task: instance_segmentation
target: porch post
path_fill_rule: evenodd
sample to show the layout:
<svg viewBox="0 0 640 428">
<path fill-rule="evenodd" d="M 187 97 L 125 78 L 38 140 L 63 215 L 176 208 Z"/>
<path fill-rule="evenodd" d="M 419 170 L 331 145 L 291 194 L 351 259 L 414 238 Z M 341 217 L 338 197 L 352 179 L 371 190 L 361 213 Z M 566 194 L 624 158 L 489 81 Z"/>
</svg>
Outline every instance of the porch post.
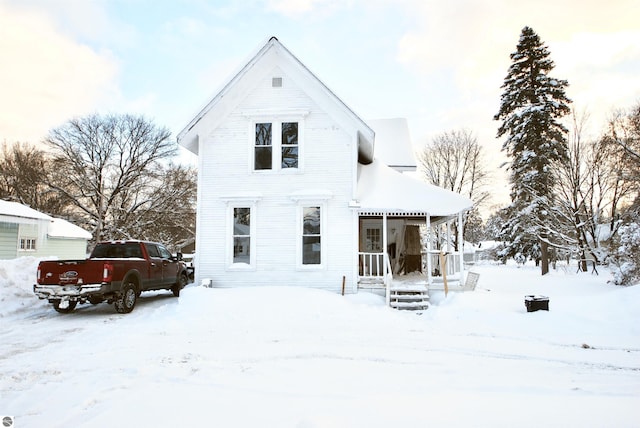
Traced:
<svg viewBox="0 0 640 428">
<path fill-rule="evenodd" d="M 463 229 L 463 213 L 461 210 L 458 215 L 458 237 L 460 257 L 459 265 L 460 269 L 460 285 L 463 286 L 464 284 L 464 252 Z"/>
<path fill-rule="evenodd" d="M 383 273 L 386 268 L 388 255 L 387 254 L 388 237 L 387 236 L 387 214 L 385 211 L 383 214 L 383 231 L 382 229 L 383 237 L 382 241 L 383 251 L 383 263 L 384 261 L 383 271 Z"/>
<path fill-rule="evenodd" d="M 426 215 L 426 221 L 427 243 L 427 283 L 430 287 L 432 283 L 432 263 L 431 259 L 432 241 L 432 237 L 433 239 L 432 233 L 429 212 Z"/>
<path fill-rule="evenodd" d="M 389 286 L 386 269 L 389 263 L 388 259 L 387 248 L 388 243 L 387 232 L 387 213 L 383 211 L 383 227 L 382 231 L 383 235 L 382 243 L 383 247 L 383 264 L 382 269 L 384 281 L 385 289 L 385 297 L 387 306 L 389 306 L 390 300 L 390 295 Z"/>
</svg>

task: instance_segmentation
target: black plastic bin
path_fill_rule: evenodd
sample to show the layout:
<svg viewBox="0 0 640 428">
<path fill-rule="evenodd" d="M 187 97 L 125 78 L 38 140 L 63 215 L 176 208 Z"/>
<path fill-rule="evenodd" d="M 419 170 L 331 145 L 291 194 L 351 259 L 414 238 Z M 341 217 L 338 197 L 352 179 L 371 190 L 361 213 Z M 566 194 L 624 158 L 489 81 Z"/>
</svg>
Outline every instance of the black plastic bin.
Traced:
<svg viewBox="0 0 640 428">
<path fill-rule="evenodd" d="M 532 312 L 540 310 L 544 310 L 549 311 L 549 299 L 547 296 L 531 295 L 526 295 L 525 298 L 525 305 L 527 309 L 527 312 Z"/>
</svg>

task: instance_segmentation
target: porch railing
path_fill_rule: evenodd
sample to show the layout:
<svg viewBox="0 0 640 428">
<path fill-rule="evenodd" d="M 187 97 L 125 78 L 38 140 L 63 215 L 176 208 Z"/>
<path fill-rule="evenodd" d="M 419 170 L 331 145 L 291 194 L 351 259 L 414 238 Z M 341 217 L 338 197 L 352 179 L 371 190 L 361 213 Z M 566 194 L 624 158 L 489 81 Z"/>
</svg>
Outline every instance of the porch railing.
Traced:
<svg viewBox="0 0 640 428">
<path fill-rule="evenodd" d="M 460 252 L 444 253 L 446 262 L 445 263 L 444 270 L 440 258 L 440 251 L 434 250 L 427 253 L 423 253 L 423 259 L 429 256 L 429 262 L 427 265 L 431 270 L 431 277 L 442 277 L 445 268 L 447 277 L 451 278 L 459 276 L 460 272 Z"/>
<path fill-rule="evenodd" d="M 359 278 L 372 278 L 383 279 L 384 275 L 384 253 L 374 253 L 358 252 L 359 262 Z"/>
<path fill-rule="evenodd" d="M 389 304 L 390 296 L 390 287 L 393 279 L 391 266 L 389 257 L 384 258 L 384 253 L 372 253 L 358 252 L 359 264 L 359 280 L 372 280 L 384 287 L 387 305 Z"/>
</svg>

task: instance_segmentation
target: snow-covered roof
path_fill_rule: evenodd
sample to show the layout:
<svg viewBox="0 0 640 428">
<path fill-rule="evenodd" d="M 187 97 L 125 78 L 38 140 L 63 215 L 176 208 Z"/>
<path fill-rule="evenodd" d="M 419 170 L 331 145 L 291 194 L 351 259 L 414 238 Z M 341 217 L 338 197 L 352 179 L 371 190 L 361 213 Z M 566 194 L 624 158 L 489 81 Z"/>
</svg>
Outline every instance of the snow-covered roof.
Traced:
<svg viewBox="0 0 640 428">
<path fill-rule="evenodd" d="M 401 171 L 415 171 L 417 166 L 407 120 L 404 118 L 392 118 L 388 119 L 366 120 L 375 133 L 375 157 L 394 169 Z"/>
<path fill-rule="evenodd" d="M 361 210 L 371 211 L 427 213 L 431 216 L 452 216 L 458 213 L 472 208 L 473 202 L 468 198 L 457 193 L 420 181 L 413 177 L 399 172 L 391 168 L 378 159 L 374 159 L 372 163 L 368 165 L 358 164 L 358 181 L 356 197 Z"/>
<path fill-rule="evenodd" d="M 28 219 L 45 220 L 50 220 L 53 218 L 46 214 L 42 213 L 27 206 L 15 202 L 0 200 L 0 216 L 4 216 Z"/>
<path fill-rule="evenodd" d="M 86 239 L 88 240 L 92 238 L 92 234 L 85 230 L 63 219 L 57 218 L 53 218 L 52 222 L 49 224 L 48 233 L 49 237 L 64 238 L 71 238 Z"/>
<path fill-rule="evenodd" d="M 10 201 L 0 200 L 0 221 L 4 219 L 13 222 L 21 223 L 21 219 L 30 221 L 37 220 L 46 221 L 48 224 L 47 233 L 49 237 L 69 238 L 91 239 L 92 235 L 85 230 L 63 219 L 55 218 L 31 208 L 25 205 Z"/>
</svg>

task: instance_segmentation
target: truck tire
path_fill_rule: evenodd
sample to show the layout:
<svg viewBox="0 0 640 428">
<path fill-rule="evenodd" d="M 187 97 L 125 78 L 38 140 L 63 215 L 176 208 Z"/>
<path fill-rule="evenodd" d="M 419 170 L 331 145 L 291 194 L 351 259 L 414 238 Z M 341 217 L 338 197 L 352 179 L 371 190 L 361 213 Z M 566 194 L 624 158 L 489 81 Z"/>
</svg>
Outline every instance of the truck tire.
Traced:
<svg viewBox="0 0 640 428">
<path fill-rule="evenodd" d="M 72 312 L 75 308 L 77 304 L 77 301 L 70 301 L 68 302 L 68 306 L 64 308 L 60 307 L 61 300 L 56 300 L 52 302 L 52 304 L 55 310 L 60 313 L 64 313 L 64 314 Z"/>
<path fill-rule="evenodd" d="M 137 292 L 136 287 L 134 283 L 129 281 L 123 288 L 121 293 L 115 301 L 114 304 L 116 312 L 124 314 L 125 313 L 130 313 L 133 309 L 137 300 Z"/>
<path fill-rule="evenodd" d="M 173 293 L 174 297 L 179 297 L 180 293 L 180 290 L 185 287 L 188 282 L 188 279 L 186 274 L 182 273 L 183 274 L 180 274 L 176 283 L 172 286 L 171 290 Z"/>
</svg>

